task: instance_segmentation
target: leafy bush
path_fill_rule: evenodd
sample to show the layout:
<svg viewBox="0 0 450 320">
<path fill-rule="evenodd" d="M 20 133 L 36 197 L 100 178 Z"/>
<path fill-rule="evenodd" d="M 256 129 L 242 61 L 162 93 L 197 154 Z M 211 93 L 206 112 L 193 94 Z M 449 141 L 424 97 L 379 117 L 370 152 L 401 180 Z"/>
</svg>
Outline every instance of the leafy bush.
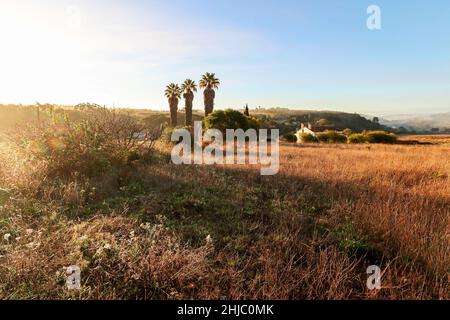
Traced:
<svg viewBox="0 0 450 320">
<path fill-rule="evenodd" d="M 364 143 L 368 142 L 366 136 L 364 134 L 358 133 L 354 133 L 356 134 L 351 134 L 348 138 L 348 143 L 356 144 L 357 143 Z"/>
<path fill-rule="evenodd" d="M 318 142 L 317 136 L 316 138 L 314 135 L 310 134 L 305 134 L 305 133 L 301 135 L 301 142 L 304 143 L 311 143 Z"/>
<path fill-rule="evenodd" d="M 293 143 L 297 142 L 297 136 L 293 133 L 291 132 L 286 134 L 282 137 L 285 141 Z"/>
<path fill-rule="evenodd" d="M 227 129 L 241 129 L 246 130 L 251 128 L 257 130 L 259 129 L 259 123 L 257 119 L 247 117 L 242 113 L 238 111 L 229 109 L 224 111 L 220 110 L 214 112 L 208 115 L 204 120 L 204 126 L 206 130 L 211 129 L 219 129 L 224 135 Z"/>
<path fill-rule="evenodd" d="M 344 143 L 347 141 L 347 137 L 344 135 L 336 131 L 325 131 L 327 132 L 322 132 L 317 134 L 317 137 L 320 142 L 333 143 Z"/>
<path fill-rule="evenodd" d="M 363 133 L 368 142 L 373 143 L 382 143 L 391 144 L 396 143 L 397 139 L 396 135 L 392 133 L 388 133 L 384 131 L 367 131 Z"/>
</svg>

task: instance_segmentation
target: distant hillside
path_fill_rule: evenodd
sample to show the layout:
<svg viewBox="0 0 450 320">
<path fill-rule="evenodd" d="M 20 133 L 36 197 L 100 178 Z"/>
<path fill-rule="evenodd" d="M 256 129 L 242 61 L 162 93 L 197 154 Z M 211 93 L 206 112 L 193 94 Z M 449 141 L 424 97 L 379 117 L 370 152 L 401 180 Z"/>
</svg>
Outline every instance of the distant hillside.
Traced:
<svg viewBox="0 0 450 320">
<path fill-rule="evenodd" d="M 350 113 L 331 111 L 298 110 L 293 110 L 282 108 L 274 108 L 272 109 L 256 109 L 251 111 L 250 114 L 260 119 L 264 126 L 275 128 L 275 127 L 279 128 L 281 134 L 296 130 L 300 126 L 302 122 L 309 122 L 314 123 L 322 119 L 325 119 L 334 124 L 337 130 L 342 130 L 348 128 L 355 132 L 360 132 L 366 130 L 392 130 L 391 128 L 372 121 L 356 113 Z"/>
</svg>

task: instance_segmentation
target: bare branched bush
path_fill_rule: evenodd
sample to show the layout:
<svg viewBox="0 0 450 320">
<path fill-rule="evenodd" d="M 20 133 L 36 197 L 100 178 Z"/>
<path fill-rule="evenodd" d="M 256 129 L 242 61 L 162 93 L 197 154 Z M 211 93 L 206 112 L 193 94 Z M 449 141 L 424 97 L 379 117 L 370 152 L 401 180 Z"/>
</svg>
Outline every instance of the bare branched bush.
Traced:
<svg viewBox="0 0 450 320">
<path fill-rule="evenodd" d="M 52 117 L 52 121 L 19 128 L 7 134 L 5 138 L 8 152 L 3 151 L 3 174 L 14 180 L 32 178 L 24 184 L 38 183 L 50 178 L 64 178 L 80 176 L 90 177 L 104 173 L 110 168 L 123 166 L 137 160 L 146 160 L 152 154 L 156 142 L 161 134 L 160 130 L 150 130 L 133 117 L 115 110 L 101 107 L 92 107 L 85 111 L 85 120 L 78 122 L 70 122 L 67 118 L 59 119 Z"/>
</svg>

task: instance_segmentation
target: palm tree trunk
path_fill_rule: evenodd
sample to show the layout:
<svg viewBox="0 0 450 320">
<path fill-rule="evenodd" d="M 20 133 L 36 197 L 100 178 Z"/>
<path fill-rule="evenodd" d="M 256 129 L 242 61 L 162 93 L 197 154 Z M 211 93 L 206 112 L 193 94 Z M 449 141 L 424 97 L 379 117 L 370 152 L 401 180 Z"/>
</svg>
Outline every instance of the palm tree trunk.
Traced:
<svg viewBox="0 0 450 320">
<path fill-rule="evenodd" d="M 185 125 L 188 126 L 192 126 L 192 115 L 193 103 L 193 99 L 194 97 L 192 92 L 188 93 L 186 93 L 184 94 L 185 102 L 185 110 L 186 114 Z"/>
<path fill-rule="evenodd" d="M 169 100 L 171 119 L 171 125 L 172 127 L 176 127 L 177 125 L 177 115 L 178 103 L 178 99 L 176 98 L 170 98 Z"/>
<path fill-rule="evenodd" d="M 204 92 L 204 97 L 205 113 L 205 117 L 209 115 L 209 114 L 213 112 L 214 106 L 215 91 L 210 88 L 206 88 Z"/>
</svg>

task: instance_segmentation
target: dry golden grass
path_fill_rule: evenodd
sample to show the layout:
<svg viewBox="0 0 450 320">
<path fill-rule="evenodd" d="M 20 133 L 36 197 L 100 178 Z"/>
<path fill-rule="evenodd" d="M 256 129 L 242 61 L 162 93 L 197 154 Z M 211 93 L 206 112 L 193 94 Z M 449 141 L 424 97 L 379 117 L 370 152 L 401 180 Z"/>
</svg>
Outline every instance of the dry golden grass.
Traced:
<svg viewBox="0 0 450 320">
<path fill-rule="evenodd" d="M 0 205 L 0 298 L 35 298 L 126 299 L 152 298 L 175 299 L 181 298 L 278 299 L 448 299 L 449 224 L 450 202 L 450 148 L 441 146 L 326 145 L 281 145 L 281 167 L 278 175 L 262 177 L 257 166 L 174 166 L 163 152 L 149 165 L 134 165 L 91 180 L 28 183 L 38 190 L 28 195 L 25 190 L 14 190 L 12 174 L 21 170 L 3 172 L 3 187 L 7 195 Z M 82 290 L 74 293 L 65 289 L 60 274 L 62 267 L 77 263 L 82 269 Z M 378 265 L 383 269 L 382 290 L 370 291 L 366 288 L 366 267 L 372 264 Z M 3 240 L 4 233 L 11 233 L 11 240 Z M 212 241 L 205 240 L 209 234 Z"/>
<path fill-rule="evenodd" d="M 442 144 L 446 144 L 450 143 L 450 135 L 448 134 L 439 134 L 435 135 L 408 135 L 400 136 L 399 139 L 403 141 L 416 141 L 424 143 Z"/>
<path fill-rule="evenodd" d="M 449 250 L 450 182 L 450 148 L 434 146 L 389 146 L 371 145 L 369 146 L 323 146 L 312 148 L 304 148 L 288 147 L 284 149 L 284 163 L 288 162 L 290 157 L 301 160 L 283 168 L 281 174 L 292 177 L 308 178 L 326 184 L 325 191 L 333 202 L 328 215 L 331 224 L 337 224 L 348 216 L 363 233 L 369 235 L 375 248 L 392 256 L 407 257 L 415 261 L 420 261 L 423 267 L 431 273 L 445 275 L 448 270 Z"/>
</svg>

